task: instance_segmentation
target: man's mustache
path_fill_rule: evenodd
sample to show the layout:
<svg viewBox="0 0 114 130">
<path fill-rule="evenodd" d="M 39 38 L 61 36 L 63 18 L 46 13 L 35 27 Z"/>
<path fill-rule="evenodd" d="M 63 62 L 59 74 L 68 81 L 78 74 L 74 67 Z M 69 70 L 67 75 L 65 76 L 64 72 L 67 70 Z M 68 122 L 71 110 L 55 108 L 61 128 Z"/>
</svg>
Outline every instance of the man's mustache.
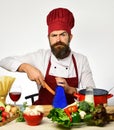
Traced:
<svg viewBox="0 0 114 130">
<path fill-rule="evenodd" d="M 63 46 L 67 45 L 63 42 L 57 42 L 52 46 L 54 47 L 58 45 L 63 45 Z"/>
</svg>

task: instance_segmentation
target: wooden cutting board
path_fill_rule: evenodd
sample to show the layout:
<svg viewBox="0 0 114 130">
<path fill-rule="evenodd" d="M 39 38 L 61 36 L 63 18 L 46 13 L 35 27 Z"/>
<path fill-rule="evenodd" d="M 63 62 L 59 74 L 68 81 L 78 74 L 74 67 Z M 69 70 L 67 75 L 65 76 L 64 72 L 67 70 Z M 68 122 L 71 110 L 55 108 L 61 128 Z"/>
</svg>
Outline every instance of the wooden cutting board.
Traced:
<svg viewBox="0 0 114 130">
<path fill-rule="evenodd" d="M 14 120 L 18 117 L 18 113 L 17 115 L 12 116 L 14 117 L 9 118 L 5 121 L 4 122 L 0 122 L 0 127 Z"/>
<path fill-rule="evenodd" d="M 44 110 L 44 116 L 47 116 L 48 115 L 50 111 L 53 107 L 52 105 L 39 105 L 37 106 L 42 106 Z M 29 106 L 31 107 L 35 107 L 37 105 L 31 105 L 33 106 Z"/>
<path fill-rule="evenodd" d="M 48 115 L 50 111 L 53 107 L 52 105 L 42 105 L 44 109 L 44 116 L 47 116 Z"/>
<path fill-rule="evenodd" d="M 105 106 L 107 113 L 112 114 L 114 114 L 114 106 Z"/>
</svg>

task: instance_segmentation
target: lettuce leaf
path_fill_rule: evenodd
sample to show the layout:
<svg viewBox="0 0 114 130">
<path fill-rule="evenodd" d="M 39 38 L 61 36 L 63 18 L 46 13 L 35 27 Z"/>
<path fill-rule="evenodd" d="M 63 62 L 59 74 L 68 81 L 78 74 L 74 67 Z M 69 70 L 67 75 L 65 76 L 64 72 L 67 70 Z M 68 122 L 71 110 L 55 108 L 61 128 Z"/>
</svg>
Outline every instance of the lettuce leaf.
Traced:
<svg viewBox="0 0 114 130">
<path fill-rule="evenodd" d="M 47 117 L 53 121 L 53 122 L 57 122 L 58 124 L 63 126 L 67 128 L 70 128 L 72 125 L 72 123 L 71 123 L 69 118 L 66 114 L 63 109 L 57 108 L 53 108 L 47 116 Z"/>
</svg>

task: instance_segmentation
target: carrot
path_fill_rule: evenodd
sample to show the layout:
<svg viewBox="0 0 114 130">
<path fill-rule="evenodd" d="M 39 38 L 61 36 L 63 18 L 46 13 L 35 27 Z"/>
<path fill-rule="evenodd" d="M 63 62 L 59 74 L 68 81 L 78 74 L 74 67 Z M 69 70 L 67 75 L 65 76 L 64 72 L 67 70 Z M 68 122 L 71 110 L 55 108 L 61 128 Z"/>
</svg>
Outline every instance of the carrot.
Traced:
<svg viewBox="0 0 114 130">
<path fill-rule="evenodd" d="M 55 92 L 52 88 L 51 90 L 51 86 L 50 88 L 47 83 L 44 81 L 43 85 L 44 87 L 45 88 L 51 93 L 54 95 L 55 95 Z"/>
</svg>

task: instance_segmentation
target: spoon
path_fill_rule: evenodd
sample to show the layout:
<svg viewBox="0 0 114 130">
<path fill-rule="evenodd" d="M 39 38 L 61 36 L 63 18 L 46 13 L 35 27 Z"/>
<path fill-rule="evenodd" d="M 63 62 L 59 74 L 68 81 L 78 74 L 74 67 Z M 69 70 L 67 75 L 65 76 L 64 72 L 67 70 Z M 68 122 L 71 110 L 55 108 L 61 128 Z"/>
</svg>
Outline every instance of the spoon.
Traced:
<svg viewBox="0 0 114 130">
<path fill-rule="evenodd" d="M 110 89 L 109 88 L 108 94 L 114 87 L 114 86 Z"/>
</svg>

